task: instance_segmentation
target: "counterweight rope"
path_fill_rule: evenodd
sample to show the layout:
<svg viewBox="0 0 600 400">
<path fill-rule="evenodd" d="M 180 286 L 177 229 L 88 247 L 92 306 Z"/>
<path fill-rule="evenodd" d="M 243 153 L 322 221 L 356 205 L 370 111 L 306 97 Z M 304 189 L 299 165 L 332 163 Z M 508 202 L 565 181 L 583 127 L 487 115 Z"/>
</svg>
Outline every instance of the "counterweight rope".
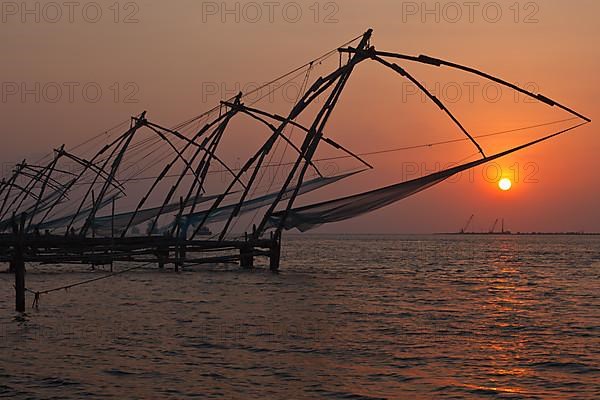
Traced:
<svg viewBox="0 0 600 400">
<path fill-rule="evenodd" d="M 36 308 L 39 306 L 39 302 L 40 296 L 54 292 L 63 290 L 67 290 L 74 287 L 80 286 L 116 276 L 138 269 L 146 267 L 152 264 L 152 262 L 148 263 L 129 268 L 100 277 L 94 278 L 71 284 L 66 285 L 59 287 L 42 291 L 35 291 L 28 288 L 25 288 L 26 291 L 34 295 L 34 300 L 31 308 Z"/>
<path fill-rule="evenodd" d="M 428 148 L 436 146 L 463 142 L 469 140 L 468 138 L 459 138 L 449 140 L 402 147 L 378 150 L 369 152 L 356 153 L 357 155 L 362 157 L 409 150 L 413 150 L 423 148 Z M 500 131 L 479 135 L 475 135 L 474 138 L 484 138 L 507 134 L 556 124 L 571 121 L 579 118 L 574 117 L 572 118 L 565 119 L 507 130 Z M 328 161 L 352 158 L 355 157 L 348 155 L 341 155 L 343 156 L 328 157 L 315 159 L 314 162 Z M 149 176 L 122 180 L 122 183 L 125 183 L 135 181 L 142 181 L 156 178 L 156 176 Z M 289 162 L 287 163 L 265 164 L 263 168 L 287 166 L 294 164 Z M 219 169 L 207 172 L 210 174 L 217 174 L 227 172 L 224 170 Z M 169 174 L 164 177 L 169 178 L 178 177 L 179 175 Z M 232 168 L 233 171 L 239 171 L 239 168 Z"/>
</svg>

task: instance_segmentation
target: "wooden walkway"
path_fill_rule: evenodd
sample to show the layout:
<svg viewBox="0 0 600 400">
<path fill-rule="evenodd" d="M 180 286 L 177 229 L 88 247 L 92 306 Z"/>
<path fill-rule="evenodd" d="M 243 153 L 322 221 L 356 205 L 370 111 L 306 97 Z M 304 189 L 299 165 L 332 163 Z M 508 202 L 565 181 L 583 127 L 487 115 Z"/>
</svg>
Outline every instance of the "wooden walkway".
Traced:
<svg viewBox="0 0 600 400">
<path fill-rule="evenodd" d="M 11 273 L 15 273 L 15 309 L 20 312 L 25 312 L 25 263 L 56 264 L 111 265 L 115 262 L 142 263 L 156 263 L 158 268 L 164 268 L 166 264 L 173 264 L 176 271 L 187 265 L 230 263 L 238 263 L 243 268 L 253 268 L 255 257 L 268 257 L 271 271 L 278 272 L 280 263 L 281 235 L 274 235 L 267 239 L 255 239 L 250 236 L 243 240 L 187 240 L 164 236 L 154 236 L 111 238 L 90 238 L 78 236 L 23 234 L 18 227 L 14 234 L 0 234 L 0 262 L 9 263 Z"/>
</svg>

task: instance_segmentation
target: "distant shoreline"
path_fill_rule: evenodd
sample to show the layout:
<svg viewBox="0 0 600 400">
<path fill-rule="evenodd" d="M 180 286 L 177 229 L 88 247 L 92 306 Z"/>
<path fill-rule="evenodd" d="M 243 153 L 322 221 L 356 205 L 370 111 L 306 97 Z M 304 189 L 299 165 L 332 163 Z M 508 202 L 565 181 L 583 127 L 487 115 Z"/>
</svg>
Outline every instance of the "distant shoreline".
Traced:
<svg viewBox="0 0 600 400">
<path fill-rule="evenodd" d="M 505 233 L 497 232 L 493 233 L 479 232 L 466 232 L 462 233 L 458 232 L 452 233 L 434 233 L 434 235 L 485 235 L 508 236 L 595 236 L 600 235 L 598 232 L 594 233 L 582 232 L 503 232 Z"/>
<path fill-rule="evenodd" d="M 403 236 L 429 236 L 433 235 L 438 236 L 445 236 L 443 235 L 452 236 L 600 236 L 600 232 L 507 232 L 503 233 L 499 232 L 492 233 L 480 232 L 467 232 L 463 233 L 457 232 L 417 233 L 315 233 L 317 232 L 309 233 L 301 233 L 291 232 L 286 235 L 289 236 L 301 236 L 305 235 L 328 236 L 353 235 L 358 236 L 396 236 L 394 235 Z"/>
</svg>

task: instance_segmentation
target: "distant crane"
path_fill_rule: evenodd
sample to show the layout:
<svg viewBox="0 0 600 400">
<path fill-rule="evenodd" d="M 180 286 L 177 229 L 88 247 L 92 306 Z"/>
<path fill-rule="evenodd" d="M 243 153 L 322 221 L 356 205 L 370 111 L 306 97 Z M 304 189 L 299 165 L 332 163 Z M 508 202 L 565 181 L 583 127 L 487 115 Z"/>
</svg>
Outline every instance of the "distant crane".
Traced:
<svg viewBox="0 0 600 400">
<path fill-rule="evenodd" d="M 469 227 L 473 220 L 475 216 L 473 213 L 469 218 L 464 226 L 461 230 L 460 233 L 465 233 Z"/>
<path fill-rule="evenodd" d="M 497 225 L 499 221 L 498 217 L 494 222 L 492 226 L 489 231 L 489 233 L 494 233 Z"/>
<path fill-rule="evenodd" d="M 506 231 L 505 232 L 505 227 L 504 218 L 502 218 L 502 231 L 501 229 L 502 234 L 511 233 Z"/>
</svg>

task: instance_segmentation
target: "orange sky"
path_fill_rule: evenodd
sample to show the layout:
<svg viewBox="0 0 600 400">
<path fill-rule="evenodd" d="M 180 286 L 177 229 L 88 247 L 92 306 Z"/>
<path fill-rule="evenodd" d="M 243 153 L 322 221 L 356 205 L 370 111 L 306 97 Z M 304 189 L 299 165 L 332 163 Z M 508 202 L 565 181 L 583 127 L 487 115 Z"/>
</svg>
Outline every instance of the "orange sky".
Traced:
<svg viewBox="0 0 600 400">
<path fill-rule="evenodd" d="M 4 168 L 25 157 L 40 155 L 61 144 L 73 145 L 145 109 L 151 119 L 170 126 L 214 106 L 221 97 L 228 97 L 238 88 L 268 81 L 360 34 L 368 27 L 374 28 L 373 44 L 379 49 L 417 55 L 421 53 L 473 66 L 518 84 L 532 83 L 540 92 L 592 118 L 597 119 L 600 24 L 596 23 L 600 8 L 598 1 L 479 2 L 472 10 L 458 2 L 413 2 L 393 1 L 277 2 L 269 12 L 268 2 L 245 3 L 226 2 L 229 13 L 222 8 L 224 3 L 181 0 L 174 2 L 139 1 L 114 9 L 112 1 L 98 1 L 99 11 L 83 2 L 73 10 L 56 10 L 28 1 L 29 13 L 20 3 L 3 2 L 0 32 L 2 91 L 0 101 L 3 141 L 0 153 Z M 328 227 L 323 231 L 364 232 L 429 232 L 458 230 L 471 214 L 476 214 L 475 229 L 487 230 L 495 219 L 504 217 L 508 228 L 514 231 L 600 231 L 600 186 L 597 181 L 600 138 L 594 123 L 574 132 L 498 162 L 504 173 L 520 171 L 512 191 L 500 193 L 493 179 L 483 179 L 483 172 L 494 173 L 482 168 L 374 214 Z M 358 152 L 376 150 L 463 137 L 437 108 L 414 94 L 401 78 L 379 66 L 365 63 L 357 69 L 327 130 L 328 134 Z M 525 102 L 504 89 L 501 102 L 488 102 L 482 90 L 484 82 L 452 71 L 402 63 L 430 87 L 447 90 L 440 98 L 453 101 L 458 86 L 463 94 L 448 105 L 476 135 L 567 118 L 563 111 Z M 369 158 L 378 172 L 350 182 L 343 192 L 352 193 L 403 180 L 447 162 L 457 161 L 475 152 L 467 143 L 434 150 L 391 154 Z M 551 131 L 545 129 L 530 135 L 510 135 L 481 143 L 490 153 Z M 473 99 L 468 98 L 465 82 L 474 86 Z M 85 99 L 94 97 L 96 88 L 103 90 L 96 103 Z M 280 99 L 272 107 L 283 109 L 290 105 Z M 235 160 L 237 147 L 233 146 L 229 158 Z M 57 98 L 55 85 L 62 87 L 62 94 Z M 318 73 L 328 73 L 325 65 Z M 68 87 L 74 87 L 70 100 Z"/>
</svg>

